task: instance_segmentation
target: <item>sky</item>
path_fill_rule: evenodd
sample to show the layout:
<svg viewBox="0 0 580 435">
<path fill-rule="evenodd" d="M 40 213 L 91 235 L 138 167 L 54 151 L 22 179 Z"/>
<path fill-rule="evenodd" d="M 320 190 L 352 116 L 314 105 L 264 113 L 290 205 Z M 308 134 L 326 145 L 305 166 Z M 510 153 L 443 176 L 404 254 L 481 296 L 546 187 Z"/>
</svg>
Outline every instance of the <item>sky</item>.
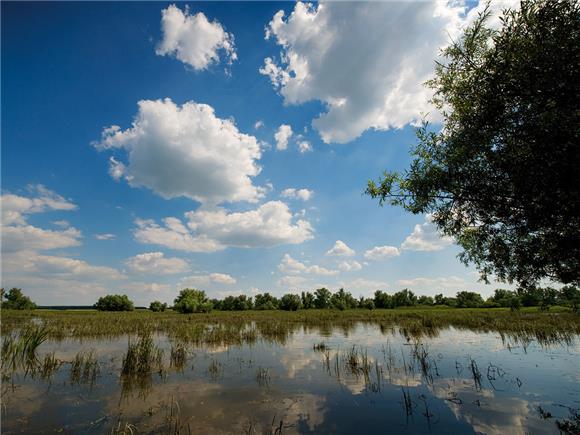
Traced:
<svg viewBox="0 0 580 435">
<path fill-rule="evenodd" d="M 431 77 L 440 52 L 482 10 L 480 3 L 408 2 L 328 2 L 311 4 L 286 2 L 210 2 L 176 3 L 148 2 L 59 3 L 1 2 L 1 91 L 2 287 L 19 287 L 40 305 L 91 305 L 101 296 L 113 293 L 127 294 L 140 306 L 155 300 L 171 303 L 182 287 L 205 289 L 209 297 L 268 292 L 277 295 L 325 287 L 333 291 L 343 287 L 357 296 L 370 296 L 378 289 L 392 293 L 406 287 L 425 296 L 467 290 L 489 295 L 501 284 L 479 282 L 477 272 L 456 259 L 460 249 L 450 238 L 440 236 L 428 216 L 410 214 L 399 208 L 384 206 L 364 194 L 368 179 L 377 179 L 384 170 L 404 170 L 410 163 L 409 151 L 416 141 L 414 127 L 425 118 L 439 129 L 441 117 L 429 102 L 431 92 L 422 84 Z M 494 2 L 492 24 L 497 23 L 497 11 L 511 3 Z"/>
</svg>

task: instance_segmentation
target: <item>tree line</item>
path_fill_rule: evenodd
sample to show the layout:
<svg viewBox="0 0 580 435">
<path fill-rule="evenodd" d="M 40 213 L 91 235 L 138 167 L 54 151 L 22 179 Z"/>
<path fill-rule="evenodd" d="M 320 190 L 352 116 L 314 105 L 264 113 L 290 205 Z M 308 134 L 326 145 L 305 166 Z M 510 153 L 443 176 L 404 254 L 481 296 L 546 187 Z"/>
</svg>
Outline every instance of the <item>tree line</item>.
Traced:
<svg viewBox="0 0 580 435">
<path fill-rule="evenodd" d="M 514 290 L 496 289 L 493 295 L 486 299 L 476 292 L 464 291 L 457 292 L 454 298 L 439 293 L 433 297 L 424 295 L 418 296 L 408 288 L 391 294 L 377 289 L 372 298 L 366 298 L 362 296 L 357 299 L 349 292 L 342 288 L 334 293 L 323 287 L 312 292 L 288 293 L 279 298 L 267 292 L 258 294 L 252 297 L 243 294 L 236 296 L 228 296 L 222 299 L 210 299 L 203 290 L 185 288 L 179 292 L 172 306 L 158 301 L 151 302 L 149 309 L 155 312 L 161 312 L 169 309 L 182 313 L 199 313 L 213 311 L 277 310 L 292 311 L 307 309 L 335 309 L 339 310 L 356 309 L 393 309 L 401 307 L 442 306 L 454 308 L 498 308 L 502 307 L 517 310 L 521 307 L 539 307 L 542 311 L 556 305 L 570 307 L 575 313 L 580 305 L 580 290 L 574 286 L 564 286 L 559 289 L 548 287 L 527 287 Z M 36 304 L 18 288 L 12 288 L 6 293 L 1 289 L 1 306 L 6 309 L 29 310 L 36 308 Z M 100 311 L 133 311 L 135 306 L 128 296 L 111 294 L 99 298 L 93 307 Z"/>
</svg>

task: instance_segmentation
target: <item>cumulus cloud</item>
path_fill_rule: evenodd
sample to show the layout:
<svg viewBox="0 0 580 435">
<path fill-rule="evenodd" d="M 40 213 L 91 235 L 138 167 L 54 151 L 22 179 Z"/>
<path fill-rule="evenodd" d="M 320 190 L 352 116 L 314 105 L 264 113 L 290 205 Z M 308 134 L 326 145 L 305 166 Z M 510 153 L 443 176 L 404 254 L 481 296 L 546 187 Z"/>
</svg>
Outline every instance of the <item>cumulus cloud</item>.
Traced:
<svg viewBox="0 0 580 435">
<path fill-rule="evenodd" d="M 313 151 L 312 150 L 312 148 L 309 142 L 307 141 L 302 141 L 298 143 L 299 152 L 303 154 L 307 152 Z"/>
<path fill-rule="evenodd" d="M 354 250 L 347 246 L 343 241 L 339 240 L 337 240 L 332 248 L 326 252 L 327 257 L 328 256 L 353 256 L 356 254 Z"/>
<path fill-rule="evenodd" d="M 39 183 L 38 185 L 29 185 L 27 188 L 31 196 L 22 196 L 8 193 L 1 196 L 2 208 L 2 223 L 5 225 L 24 225 L 26 222 L 26 216 L 30 214 L 51 211 L 70 211 L 78 208 L 75 204 L 45 187 Z"/>
<path fill-rule="evenodd" d="M 357 261 L 355 260 L 351 260 L 353 261 L 343 261 L 339 263 L 338 267 L 341 271 L 348 272 L 353 271 L 357 271 L 362 269 L 362 265 Z"/>
<path fill-rule="evenodd" d="M 354 280 L 348 281 L 343 281 L 339 283 L 341 287 L 345 288 L 345 289 L 354 293 L 358 292 L 367 295 L 371 295 L 375 291 L 380 289 L 383 290 L 389 286 L 387 282 L 363 278 L 359 278 Z"/>
<path fill-rule="evenodd" d="M 364 256 L 366 259 L 373 260 L 379 260 L 396 256 L 400 256 L 400 252 L 399 248 L 392 246 L 376 246 L 369 250 L 365 251 Z"/>
<path fill-rule="evenodd" d="M 284 244 L 298 244 L 313 238 L 313 229 L 308 221 L 294 218 L 287 205 L 279 201 L 270 201 L 253 210 L 242 212 L 229 212 L 223 208 L 199 209 L 185 214 L 186 224 L 176 218 L 165 218 L 162 226 L 150 220 L 137 220 L 137 228 L 134 233 L 137 240 L 143 243 L 155 244 L 178 250 L 193 252 L 212 252 L 222 250 L 228 247 L 269 247 Z"/>
<path fill-rule="evenodd" d="M 405 239 L 401 246 L 401 249 L 416 251 L 436 251 L 441 250 L 453 243 L 453 238 L 446 236 L 441 236 L 436 226 L 433 222 L 431 217 L 428 214 L 425 218 L 425 223 L 415 225 L 413 232 Z"/>
<path fill-rule="evenodd" d="M 163 36 L 156 50 L 157 55 L 174 57 L 197 70 L 204 70 L 213 64 L 220 63 L 220 54 L 224 55 L 226 62 L 230 64 L 237 59 L 233 35 L 227 32 L 217 20 L 210 22 L 202 12 L 191 15 L 186 5 L 184 12 L 173 4 L 162 11 L 161 25 Z"/>
<path fill-rule="evenodd" d="M 179 284 L 182 287 L 193 287 L 212 284 L 233 285 L 238 281 L 235 278 L 228 274 L 224 273 L 211 273 L 209 274 L 200 274 L 189 276 L 181 280 Z"/>
<path fill-rule="evenodd" d="M 292 130 L 291 125 L 281 124 L 278 129 L 274 136 L 276 141 L 276 148 L 279 150 L 286 150 L 288 145 L 289 140 L 293 134 Z"/>
<path fill-rule="evenodd" d="M 305 283 L 306 279 L 304 277 L 295 275 L 289 275 L 281 277 L 277 282 L 277 285 L 281 287 L 297 287 L 301 286 Z"/>
<path fill-rule="evenodd" d="M 314 191 L 307 189 L 303 189 L 287 188 L 281 192 L 281 196 L 285 198 L 298 199 L 303 201 L 307 201 L 313 197 Z"/>
<path fill-rule="evenodd" d="M 27 250 L 48 250 L 80 246 L 81 232 L 77 229 L 72 227 L 61 231 L 48 230 L 29 225 L 21 225 L 17 226 L 2 226 L 2 252 L 13 252 Z"/>
<path fill-rule="evenodd" d="M 261 120 L 257 120 L 259 121 L 256 121 L 254 125 L 254 129 L 258 130 L 259 129 L 263 127 L 264 126 L 264 122 Z"/>
<path fill-rule="evenodd" d="M 140 273 L 155 274 L 167 275 L 187 272 L 189 269 L 189 263 L 183 259 L 175 257 L 165 257 L 162 252 L 150 252 L 148 253 L 143 253 L 127 259 L 125 263 L 132 271 Z"/>
<path fill-rule="evenodd" d="M 316 265 L 311 265 L 309 266 L 293 258 L 289 254 L 285 254 L 280 263 L 278 269 L 282 272 L 288 274 L 302 274 L 300 273 L 319 275 L 329 276 L 338 274 L 338 271 L 329 269 Z"/>
<path fill-rule="evenodd" d="M 104 128 L 100 142 L 93 143 L 98 150 L 123 149 L 128 154 L 126 163 L 111 159 L 110 174 L 117 179 L 123 178 L 133 187 L 147 187 L 166 199 L 184 196 L 205 203 L 219 203 L 225 201 L 246 201 L 255 202 L 263 196 L 263 189 L 252 185 L 252 178 L 262 170 L 257 163 L 261 156 L 260 147 L 255 137 L 239 132 L 232 120 L 217 118 L 211 106 L 190 101 L 180 106 L 168 99 L 160 100 L 143 100 L 138 103 L 138 112 L 130 128 L 123 130 L 118 126 Z"/>
<path fill-rule="evenodd" d="M 447 45 L 451 38 L 456 39 L 463 26 L 472 20 L 481 6 L 473 9 L 467 14 L 463 2 L 336 2 L 324 1 L 316 4 L 297 2 L 288 17 L 282 9 L 275 14 L 266 29 L 266 39 L 272 39 L 282 50 L 280 59 L 266 58 L 260 73 L 268 76 L 287 104 L 299 104 L 314 100 L 322 101 L 328 109 L 312 122 L 325 142 L 347 143 L 369 129 L 384 130 L 418 122 L 423 114 L 431 114 L 431 119 L 439 119 L 429 101 L 432 93 L 422 84 L 431 77 L 440 49 Z M 516 2 L 491 2 L 496 10 Z"/>
</svg>

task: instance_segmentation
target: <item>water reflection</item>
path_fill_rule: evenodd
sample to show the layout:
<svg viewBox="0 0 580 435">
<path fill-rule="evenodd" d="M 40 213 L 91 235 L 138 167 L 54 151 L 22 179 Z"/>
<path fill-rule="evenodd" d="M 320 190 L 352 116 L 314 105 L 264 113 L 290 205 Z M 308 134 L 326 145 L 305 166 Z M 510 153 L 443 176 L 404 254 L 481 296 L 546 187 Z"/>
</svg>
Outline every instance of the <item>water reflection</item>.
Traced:
<svg viewBox="0 0 580 435">
<path fill-rule="evenodd" d="M 291 326 L 261 325 L 248 326 L 244 333 L 249 340 L 225 344 L 216 339 L 210 346 L 163 334 L 150 335 L 151 342 L 135 336 L 118 337 L 113 340 L 65 340 L 45 342 L 39 349 L 38 361 L 43 365 L 47 354 L 57 361 L 50 376 L 42 376 L 42 369 L 32 370 L 22 367 L 5 376 L 2 388 L 2 433 L 54 433 L 109 432 L 129 427 L 140 433 L 383 433 L 387 430 L 397 433 L 558 433 L 555 419 L 565 419 L 580 399 L 577 359 L 580 349 L 576 342 L 568 339 L 550 348 L 535 340 L 515 341 L 499 334 L 468 331 L 449 328 L 418 337 L 407 329 L 366 324 L 331 326 Z M 144 354 L 136 352 L 132 366 L 127 367 L 132 347 L 147 348 Z M 222 326 L 214 325 L 211 334 L 224 334 Z M 550 417 L 539 415 L 538 406 L 549 411 Z"/>
</svg>

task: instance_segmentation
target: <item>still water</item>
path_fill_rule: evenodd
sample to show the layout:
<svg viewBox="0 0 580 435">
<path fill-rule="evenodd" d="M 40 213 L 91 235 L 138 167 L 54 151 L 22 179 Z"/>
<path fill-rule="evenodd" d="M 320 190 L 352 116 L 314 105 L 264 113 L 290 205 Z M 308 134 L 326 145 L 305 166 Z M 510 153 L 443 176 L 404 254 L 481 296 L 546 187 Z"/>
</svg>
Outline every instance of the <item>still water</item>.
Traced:
<svg viewBox="0 0 580 435">
<path fill-rule="evenodd" d="M 523 344 L 507 340 L 494 333 L 481 333 L 451 328 L 442 330 L 435 337 L 407 338 L 396 329 L 387 333 L 375 325 L 361 324 L 347 331 L 339 329 L 324 332 L 301 329 L 281 343 L 261 339 L 251 344 L 213 347 L 187 347 L 185 360 L 171 362 L 171 348 L 177 344 L 164 335 L 154 335 L 154 341 L 163 352 L 162 367 L 153 369 L 150 374 L 129 382 L 120 374 L 129 339 L 136 342 L 136 337 L 123 336 L 110 340 L 45 341 L 39 349 L 39 356 L 51 352 L 64 363 L 53 373 L 45 377 L 20 370 L 2 384 L 2 433 L 120 433 L 287 434 L 298 433 L 370 434 L 377 433 L 425 434 L 543 434 L 560 433 L 556 421 L 565 422 L 580 405 L 580 347 L 577 340 L 546 346 L 533 341 Z M 73 373 L 71 363 L 80 351 L 87 353 L 92 351 L 98 362 L 95 369 Z"/>
</svg>

